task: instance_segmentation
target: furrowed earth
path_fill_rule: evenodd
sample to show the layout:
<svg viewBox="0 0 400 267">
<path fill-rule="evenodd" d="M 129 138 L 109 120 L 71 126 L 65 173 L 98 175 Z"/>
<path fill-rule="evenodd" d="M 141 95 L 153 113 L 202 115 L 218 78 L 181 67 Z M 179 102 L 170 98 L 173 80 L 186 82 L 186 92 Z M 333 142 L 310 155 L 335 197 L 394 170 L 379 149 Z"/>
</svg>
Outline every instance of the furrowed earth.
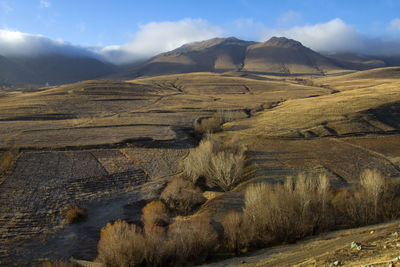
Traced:
<svg viewBox="0 0 400 267">
<path fill-rule="evenodd" d="M 377 169 L 386 177 L 399 178 L 400 171 L 400 68 L 394 67 L 328 76 L 274 76 L 234 72 L 220 73 L 193 73 L 161 76 L 124 81 L 94 80 L 53 87 L 44 87 L 34 91 L 22 89 L 3 90 L 0 95 L 0 154 L 2 175 L 0 179 L 0 264 L 38 264 L 45 259 L 56 260 L 74 258 L 92 261 L 96 256 L 100 230 L 109 222 L 119 219 L 135 222 L 140 220 L 142 206 L 157 198 L 170 178 L 182 170 L 181 163 L 190 149 L 198 144 L 200 138 L 192 129 L 195 120 L 212 116 L 216 113 L 233 114 L 234 120 L 223 125 L 223 131 L 215 134 L 224 138 L 238 137 L 246 145 L 255 172 L 250 180 L 238 185 L 234 190 L 209 199 L 197 212 L 209 214 L 216 222 L 221 222 L 226 212 L 243 207 L 244 190 L 248 184 L 262 180 L 276 182 L 298 173 L 326 171 L 333 184 L 338 187 L 356 184 L 363 169 Z M 87 209 L 87 220 L 73 225 L 65 223 L 64 212 L 72 203 Z M 326 260 L 317 258 L 317 264 Z"/>
</svg>

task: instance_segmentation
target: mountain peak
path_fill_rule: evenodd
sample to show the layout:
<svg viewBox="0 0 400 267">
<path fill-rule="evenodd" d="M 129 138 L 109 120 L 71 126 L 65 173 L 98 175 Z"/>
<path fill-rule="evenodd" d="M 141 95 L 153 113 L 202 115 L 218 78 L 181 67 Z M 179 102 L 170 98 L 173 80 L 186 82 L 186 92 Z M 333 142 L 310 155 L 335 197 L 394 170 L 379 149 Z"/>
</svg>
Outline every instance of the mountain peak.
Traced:
<svg viewBox="0 0 400 267">
<path fill-rule="evenodd" d="M 263 44 L 270 46 L 274 46 L 287 48 L 292 47 L 299 47 L 303 46 L 301 43 L 295 40 L 284 37 L 272 37 L 267 41 Z"/>
<path fill-rule="evenodd" d="M 173 52 L 181 52 L 194 51 L 198 51 L 202 50 L 221 45 L 229 45 L 244 46 L 248 46 L 255 43 L 238 39 L 235 37 L 229 37 L 227 38 L 213 38 L 208 40 L 196 42 L 189 43 L 182 46 L 172 51 Z"/>
</svg>

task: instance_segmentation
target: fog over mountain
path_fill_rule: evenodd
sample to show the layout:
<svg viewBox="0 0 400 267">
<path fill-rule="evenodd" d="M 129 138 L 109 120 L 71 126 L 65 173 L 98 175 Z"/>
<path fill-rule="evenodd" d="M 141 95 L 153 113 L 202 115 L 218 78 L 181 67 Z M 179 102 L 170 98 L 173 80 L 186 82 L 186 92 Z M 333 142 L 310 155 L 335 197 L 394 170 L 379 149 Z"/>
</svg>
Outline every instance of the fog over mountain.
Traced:
<svg viewBox="0 0 400 267">
<path fill-rule="evenodd" d="M 393 19 L 386 27 L 386 35 L 372 37 L 360 32 L 351 25 L 338 18 L 322 23 L 311 25 L 296 26 L 288 28 L 276 29 L 269 28 L 260 23 L 248 20 L 244 23 L 227 25 L 223 27 L 214 25 L 203 19 L 196 19 L 189 18 L 176 21 L 151 22 L 140 26 L 139 30 L 133 36 L 131 41 L 126 44 L 119 44 L 110 46 L 85 47 L 72 44 L 62 40 L 55 40 L 42 36 L 5 29 L 0 30 L 0 56 L 33 56 L 47 54 L 59 54 L 68 56 L 91 57 L 116 64 L 130 63 L 148 58 L 164 52 L 170 51 L 188 43 L 205 40 L 217 37 L 236 36 L 244 40 L 265 41 L 274 36 L 285 37 L 299 41 L 306 46 L 316 51 L 330 54 L 337 53 L 351 53 L 373 55 L 400 55 L 400 19 Z"/>
</svg>

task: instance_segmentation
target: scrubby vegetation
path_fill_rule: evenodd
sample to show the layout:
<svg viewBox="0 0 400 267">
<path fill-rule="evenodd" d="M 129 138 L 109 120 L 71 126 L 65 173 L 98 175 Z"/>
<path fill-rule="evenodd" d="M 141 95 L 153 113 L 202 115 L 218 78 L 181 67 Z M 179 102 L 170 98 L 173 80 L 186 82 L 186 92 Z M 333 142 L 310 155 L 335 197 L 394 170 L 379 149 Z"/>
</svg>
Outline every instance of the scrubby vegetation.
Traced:
<svg viewBox="0 0 400 267">
<path fill-rule="evenodd" d="M 168 207 L 172 212 L 175 212 L 180 215 L 187 215 L 206 201 L 205 197 L 203 196 L 203 192 L 190 181 L 180 176 L 176 176 L 170 181 L 166 187 L 161 195 L 161 199 Z"/>
<path fill-rule="evenodd" d="M 172 178 L 164 189 L 159 199 L 148 203 L 143 209 L 142 226 L 134 226 L 122 221 L 109 224 L 103 229 L 98 249 L 98 260 L 109 266 L 182 266 L 203 261 L 215 252 L 228 252 L 237 255 L 244 251 L 270 245 L 291 242 L 326 231 L 354 226 L 359 226 L 400 217 L 400 184 L 384 178 L 378 171 L 368 170 L 362 173 L 359 185 L 339 190 L 331 187 L 329 179 L 325 173 L 316 174 L 302 173 L 295 177 L 289 177 L 282 183 L 278 182 L 274 184 L 265 182 L 250 183 L 245 186 L 243 210 L 229 211 L 220 223 L 212 221 L 205 212 L 200 216 L 194 212 L 206 201 L 203 195 L 202 189 L 218 189 L 224 191 L 233 190 L 243 179 L 243 171 L 246 165 L 246 149 L 236 138 L 226 141 L 208 134 L 196 148 L 192 148 L 183 162 L 183 172 Z"/>
<path fill-rule="evenodd" d="M 98 246 L 98 256 L 96 260 L 108 266 L 168 266 L 185 265 L 202 261 L 215 250 L 217 243 L 217 233 L 211 225 L 210 219 L 199 216 L 188 218 L 176 217 L 169 227 L 163 227 L 152 225 L 145 225 L 143 230 L 134 225 L 130 225 L 123 221 L 118 221 L 103 228 Z"/>
<path fill-rule="evenodd" d="M 246 157 L 245 153 L 246 151 L 245 147 L 241 145 L 238 139 L 234 137 L 231 141 L 225 142 L 210 135 L 200 142 L 199 146 L 191 150 L 183 163 L 183 172 L 186 177 L 196 184 L 200 178 L 204 178 L 207 185 L 211 187 L 218 187 L 226 192 L 231 189 L 241 181 L 243 169 L 244 169 Z"/>
<path fill-rule="evenodd" d="M 67 209 L 65 213 L 65 218 L 66 222 L 70 224 L 79 222 L 85 220 L 87 215 L 86 210 L 75 205 L 70 205 Z"/>
<path fill-rule="evenodd" d="M 214 115 L 213 117 L 207 118 L 203 118 L 195 121 L 194 125 L 194 129 L 196 133 L 197 132 L 201 134 L 207 134 L 214 133 L 220 130 L 221 128 L 222 123 L 223 123 L 220 117 Z"/>
<path fill-rule="evenodd" d="M 15 162 L 19 155 L 20 154 L 18 149 L 17 148 L 13 148 L 6 151 L 5 151 L 1 154 L 0 155 L 0 182 L 2 177 L 3 176 L 7 175 L 7 172 L 14 166 Z"/>
<path fill-rule="evenodd" d="M 247 250 L 285 242 L 293 242 L 305 237 L 327 231 L 378 222 L 400 217 L 400 183 L 385 178 L 377 171 L 366 170 L 361 176 L 359 186 L 339 190 L 332 188 L 326 174 L 315 175 L 302 173 L 295 177 L 288 177 L 284 183 L 273 184 L 265 182 L 250 184 L 246 187 L 243 211 L 230 211 L 225 216 L 220 227 L 204 214 L 187 217 L 179 217 L 171 218 L 171 210 L 177 209 L 175 214 L 188 212 L 192 206 L 201 203 L 194 200 L 201 191 L 191 182 L 180 177 L 173 178 L 162 194 L 161 200 L 154 201 L 146 205 L 143 210 L 143 228 L 118 221 L 105 227 L 102 232 L 98 250 L 99 254 L 97 259 L 108 266 L 134 266 L 138 265 L 157 266 L 182 266 L 202 262 L 215 252 L 230 252 L 236 255 Z"/>
</svg>

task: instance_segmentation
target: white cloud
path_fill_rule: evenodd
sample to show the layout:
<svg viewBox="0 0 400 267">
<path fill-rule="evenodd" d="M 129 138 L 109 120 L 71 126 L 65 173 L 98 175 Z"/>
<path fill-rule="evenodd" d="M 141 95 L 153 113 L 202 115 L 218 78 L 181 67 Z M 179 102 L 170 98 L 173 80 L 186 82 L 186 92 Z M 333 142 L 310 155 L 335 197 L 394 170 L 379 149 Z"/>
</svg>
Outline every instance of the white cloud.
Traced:
<svg viewBox="0 0 400 267">
<path fill-rule="evenodd" d="M 120 63 L 125 63 L 137 59 L 141 59 L 153 56 L 159 53 L 169 51 L 179 47 L 187 43 L 204 40 L 220 36 L 223 34 L 222 29 L 202 19 L 194 19 L 189 18 L 178 21 L 153 22 L 139 26 L 139 31 L 134 35 L 133 39 L 130 43 L 123 45 L 106 47 L 99 51 L 106 56 L 106 58 L 113 62 Z"/>
<path fill-rule="evenodd" d="M 50 1 L 46 0 L 40 0 L 40 7 L 44 8 L 48 8 L 52 5 Z"/>
<path fill-rule="evenodd" d="M 353 26 L 345 23 L 342 19 L 337 18 L 330 21 L 313 25 L 297 26 L 287 29 L 280 30 L 274 29 L 265 29 L 266 36 L 264 37 L 264 41 L 273 36 L 282 36 L 300 41 L 304 45 L 314 50 L 322 52 L 353 52 L 363 54 L 379 54 L 383 55 L 388 54 L 400 54 L 400 39 L 396 38 L 388 38 L 384 36 L 375 38 L 371 38 L 361 33 Z"/>
<path fill-rule="evenodd" d="M 360 33 L 351 26 L 347 24 L 340 19 L 336 18 L 328 22 L 313 25 L 301 26 L 297 26 L 284 30 L 276 30 L 272 29 L 267 31 L 267 38 L 274 36 L 282 36 L 300 41 L 304 45 L 318 51 L 337 51 L 335 52 L 353 51 L 360 50 L 363 46 L 363 39 Z"/>
<path fill-rule="evenodd" d="M 35 35 L 24 33 L 17 31 L 0 29 L 0 55 L 7 56 L 34 56 L 44 54 L 52 54 L 54 53 L 68 55 L 86 56 L 90 55 L 93 56 L 93 53 L 84 48 L 78 46 L 74 46 L 67 43 L 60 39 L 54 40 L 44 37 L 40 35 Z"/>
</svg>

